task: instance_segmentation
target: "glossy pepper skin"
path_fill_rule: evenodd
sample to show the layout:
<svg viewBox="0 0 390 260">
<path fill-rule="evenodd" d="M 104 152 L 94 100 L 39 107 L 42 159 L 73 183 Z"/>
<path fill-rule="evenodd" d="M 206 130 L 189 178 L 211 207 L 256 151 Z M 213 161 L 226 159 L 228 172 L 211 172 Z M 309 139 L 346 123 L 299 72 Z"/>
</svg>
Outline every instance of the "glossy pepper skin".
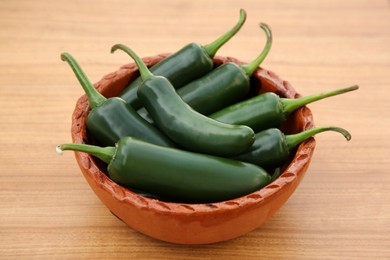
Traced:
<svg viewBox="0 0 390 260">
<path fill-rule="evenodd" d="M 185 102 L 195 110 L 201 114 L 208 115 L 237 102 L 244 98 L 248 93 L 250 89 L 250 78 L 253 73 L 266 57 L 270 50 L 272 43 L 272 34 L 270 28 L 265 24 L 261 22 L 260 26 L 265 32 L 267 37 L 267 41 L 263 50 L 257 58 L 249 64 L 239 65 L 233 62 L 229 62 L 221 65 L 205 75 L 178 89 L 177 92 Z M 141 108 L 136 111 L 149 122 L 153 122 L 150 116 L 147 112 L 145 108 Z"/>
<path fill-rule="evenodd" d="M 252 129 L 246 126 L 232 125 L 219 122 L 199 113 L 194 110 L 182 100 L 170 82 L 165 78 L 161 76 L 156 76 L 151 73 L 141 59 L 129 48 L 120 44 L 112 46 L 112 51 L 119 49 L 123 50 L 133 58 L 137 64 L 139 68 L 143 82 L 139 88 L 137 93 L 140 100 L 152 118 L 156 126 L 172 140 L 181 146 L 189 150 L 203 153 L 224 156 L 229 156 L 241 153 L 250 147 L 254 141 L 254 133 Z"/>
<path fill-rule="evenodd" d="M 280 167 L 289 160 L 291 150 L 292 150 L 302 142 L 315 135 L 316 134 L 326 131 L 335 131 L 341 133 L 348 141 L 351 139 L 351 135 L 344 129 L 337 127 L 317 127 L 319 128 L 314 128 L 292 135 L 286 135 L 277 128 L 271 128 L 257 133 L 255 141 L 251 148 L 246 152 L 240 155 L 233 157 L 234 159 L 258 165 L 265 168 L 272 167 Z"/>
<path fill-rule="evenodd" d="M 267 92 L 224 108 L 219 111 L 209 115 L 209 117 L 218 121 L 231 124 L 244 125 L 251 127 L 256 132 L 269 128 L 278 127 L 288 118 L 286 117 L 299 108 L 316 101 L 329 97 L 352 91 L 357 90 L 359 86 L 355 85 L 353 86 L 323 93 L 302 97 L 295 99 L 281 98 L 273 92 Z"/>
<path fill-rule="evenodd" d="M 258 166 L 225 158 L 179 150 L 174 148 L 163 147 L 144 142 L 130 137 L 124 137 L 119 140 L 115 147 L 107 147 L 103 148 L 84 144 L 66 144 L 58 146 L 57 151 L 70 150 L 86 152 L 101 159 L 108 164 L 107 170 L 110 178 L 115 182 L 121 185 L 151 193 L 168 199 L 190 203 L 209 203 L 228 200 L 243 196 L 260 189 L 270 183 L 271 177 L 265 170 Z"/>
<path fill-rule="evenodd" d="M 152 125 L 145 120 L 131 107 L 122 99 L 117 97 L 110 98 L 106 98 L 95 89 L 82 70 L 79 65 L 71 55 L 67 53 L 62 53 L 61 59 L 68 62 L 83 88 L 88 96 L 89 104 L 91 108 L 86 119 L 86 125 L 88 130 L 100 145 L 107 146 L 114 145 L 122 136 L 133 136 L 145 141 L 164 146 L 176 147 L 176 145 L 168 138 Z"/>
<path fill-rule="evenodd" d="M 213 42 L 207 45 L 203 46 L 197 43 L 191 43 L 181 49 L 150 68 L 151 72 L 156 75 L 164 76 L 170 81 L 175 88 L 178 88 L 207 73 L 213 69 L 213 58 L 218 50 L 240 30 L 246 19 L 246 12 L 241 9 L 240 12 L 240 19 L 236 25 Z M 123 99 L 135 109 L 139 109 L 142 105 L 138 99 L 137 94 L 137 90 L 143 80 L 140 77 L 130 83 L 120 95 Z"/>
<path fill-rule="evenodd" d="M 233 62 L 230 62 L 223 64 L 205 75 L 178 89 L 177 91 L 184 101 L 195 110 L 203 114 L 208 115 L 217 111 L 242 99 L 246 95 L 248 94 L 250 87 L 250 78 L 253 73 L 264 60 L 269 52 L 272 44 L 272 34 L 269 26 L 261 22 L 260 26 L 266 34 L 267 38 L 266 44 L 263 50 L 255 60 L 248 64 L 243 65 L 239 65 Z"/>
</svg>

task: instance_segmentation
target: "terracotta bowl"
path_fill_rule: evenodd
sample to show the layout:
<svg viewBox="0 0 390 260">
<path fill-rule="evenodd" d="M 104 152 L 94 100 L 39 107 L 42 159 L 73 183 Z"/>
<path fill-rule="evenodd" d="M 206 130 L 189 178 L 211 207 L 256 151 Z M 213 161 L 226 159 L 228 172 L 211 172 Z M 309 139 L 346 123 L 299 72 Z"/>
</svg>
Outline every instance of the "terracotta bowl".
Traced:
<svg viewBox="0 0 390 260">
<path fill-rule="evenodd" d="M 310 163 L 315 147 L 315 139 L 311 138 L 300 145 L 294 153 L 289 162 L 282 169 L 282 173 L 274 182 L 263 188 L 246 196 L 223 202 L 204 204 L 191 204 L 168 202 L 146 197 L 138 194 L 113 182 L 107 177 L 105 166 L 86 153 L 75 152 L 76 159 L 85 178 L 95 193 L 111 212 L 132 228 L 144 234 L 160 240 L 181 244 L 207 244 L 232 239 L 245 234 L 261 226 L 288 200 L 301 181 Z M 292 86 L 274 73 L 259 67 L 252 77 L 252 84 L 257 94 L 268 91 L 275 92 L 284 97 L 295 98 L 299 96 Z M 107 97 L 116 96 L 133 80 L 138 76 L 138 68 L 132 63 L 122 67 L 117 71 L 103 77 L 95 86 L 101 92 Z M 74 143 L 90 143 L 86 128 L 86 118 L 89 108 L 87 99 L 84 94 L 77 102 L 72 118 L 72 138 Z M 303 107 L 290 116 L 287 123 L 282 128 L 287 133 L 293 133 L 313 127 L 313 120 L 312 113 L 307 107 Z M 148 66 L 155 64 L 164 58 L 169 54 L 163 54 L 143 59 Z M 215 66 L 230 61 L 242 63 L 234 58 L 224 57 L 215 57 Z"/>
</svg>

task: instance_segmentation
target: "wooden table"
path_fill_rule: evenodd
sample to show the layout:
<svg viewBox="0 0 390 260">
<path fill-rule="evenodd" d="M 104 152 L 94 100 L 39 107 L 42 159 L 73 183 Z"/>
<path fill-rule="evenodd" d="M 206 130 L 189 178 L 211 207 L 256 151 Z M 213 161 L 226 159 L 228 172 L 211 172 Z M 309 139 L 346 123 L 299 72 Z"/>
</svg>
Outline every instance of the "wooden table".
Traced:
<svg viewBox="0 0 390 260">
<path fill-rule="evenodd" d="M 389 2 L 384 0 L 268 1 L 181 1 L 175 0 L 157 1 L 42 1 L 15 0 L 0 2 L 0 258 L 51 259 L 107 259 L 112 258 L 149 259 L 222 258 L 279 259 L 390 259 L 390 156 L 390 76 L 390 21 Z M 131 47 L 141 56 L 149 56 L 163 52 L 173 52 L 190 42 L 208 43 L 236 23 L 240 7 L 247 10 L 248 19 L 241 32 L 219 51 L 220 55 L 233 56 L 249 62 L 260 52 L 264 44 L 264 35 L 258 27 L 258 22 L 267 22 L 273 30 L 274 40 L 271 52 L 262 66 L 268 68 L 290 82 L 303 95 L 359 84 L 360 90 L 310 105 L 317 125 L 334 125 L 344 127 L 352 133 L 353 139 L 347 143 L 339 134 L 325 133 L 317 136 L 317 147 L 310 167 L 302 183 L 287 203 L 262 227 L 240 238 L 216 244 L 200 246 L 184 246 L 165 243 L 147 237 L 129 228 L 110 213 L 94 194 L 84 179 L 71 152 L 59 158 L 54 151 L 55 145 L 70 141 L 71 116 L 76 100 L 83 92 L 68 65 L 60 60 L 60 53 L 67 51 L 77 59 L 93 83 L 131 60 L 124 54 L 110 54 L 109 49 L 114 43 L 123 43 Z"/>
</svg>

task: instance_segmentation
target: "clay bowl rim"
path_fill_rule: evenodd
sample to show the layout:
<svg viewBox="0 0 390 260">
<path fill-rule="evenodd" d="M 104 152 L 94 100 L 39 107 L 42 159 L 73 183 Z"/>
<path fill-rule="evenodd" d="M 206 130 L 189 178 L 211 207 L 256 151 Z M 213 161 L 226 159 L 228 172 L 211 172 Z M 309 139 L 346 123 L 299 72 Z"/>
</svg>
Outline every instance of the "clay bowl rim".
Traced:
<svg viewBox="0 0 390 260">
<path fill-rule="evenodd" d="M 289 164 L 283 167 L 283 171 L 277 179 L 265 187 L 254 192 L 241 197 L 221 202 L 192 204 L 188 203 L 172 202 L 161 201 L 156 199 L 145 197 L 115 183 L 101 170 L 95 160 L 91 155 L 80 152 L 75 152 L 76 158 L 80 166 L 84 168 L 99 187 L 109 193 L 117 200 L 123 203 L 131 204 L 137 208 L 147 208 L 160 214 L 179 215 L 183 215 L 194 214 L 198 215 L 207 214 L 216 214 L 228 211 L 244 210 L 245 208 L 254 206 L 268 202 L 277 197 L 279 192 L 286 188 L 290 184 L 298 179 L 298 175 L 304 174 L 310 162 L 316 144 L 314 136 L 300 144 L 296 150 L 295 154 Z M 85 124 L 87 114 L 90 109 L 86 95 L 82 95 L 77 101 L 72 117 L 72 130 L 71 128 L 72 139 L 74 143 L 85 143 L 88 139 Z M 138 69 L 135 63 L 129 63 L 121 67 L 116 71 L 106 75 L 94 85 L 101 93 L 108 97 L 105 93 L 112 84 L 120 84 L 117 82 L 129 82 L 138 76 Z M 252 77 L 261 79 L 268 84 L 275 86 L 275 93 L 288 98 L 296 98 L 300 96 L 288 81 L 283 80 L 273 72 L 260 67 L 254 73 Z M 303 107 L 295 111 L 304 119 L 299 129 L 304 130 L 314 127 L 313 116 L 309 108 Z M 147 66 L 151 66 L 171 54 L 165 53 L 157 55 L 143 58 Z M 238 64 L 244 63 L 236 58 L 229 57 L 217 56 L 213 59 L 216 66 L 228 62 L 234 62 Z"/>
</svg>

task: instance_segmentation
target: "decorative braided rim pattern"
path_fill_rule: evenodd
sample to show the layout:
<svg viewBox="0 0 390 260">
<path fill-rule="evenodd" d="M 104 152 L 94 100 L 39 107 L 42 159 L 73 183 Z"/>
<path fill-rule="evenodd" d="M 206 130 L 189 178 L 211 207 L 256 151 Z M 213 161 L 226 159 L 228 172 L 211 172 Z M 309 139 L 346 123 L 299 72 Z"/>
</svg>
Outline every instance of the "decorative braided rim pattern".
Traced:
<svg viewBox="0 0 390 260">
<path fill-rule="evenodd" d="M 160 215 L 174 215 L 180 217 L 180 215 L 186 216 L 190 215 L 217 214 L 228 211 L 239 211 L 248 207 L 256 207 L 278 196 L 278 193 L 300 179 L 305 172 L 310 162 L 315 146 L 315 139 L 311 138 L 299 145 L 294 157 L 289 164 L 284 167 L 281 175 L 273 182 L 267 186 L 257 191 L 242 197 L 223 202 L 202 204 L 192 204 L 165 202 L 145 197 L 131 191 L 111 181 L 103 171 L 98 166 L 93 158 L 88 154 L 79 152 L 75 152 L 76 158 L 81 169 L 86 171 L 98 186 L 110 194 L 117 200 L 123 203 L 131 204 L 137 208 L 150 210 L 154 211 Z M 95 84 L 96 88 L 107 97 L 115 96 L 119 94 L 124 87 L 138 76 L 138 69 L 134 63 L 123 66 L 118 70 L 103 77 L 100 81 Z M 283 80 L 274 73 L 263 68 L 258 68 L 253 75 L 251 79 L 259 86 L 259 93 L 266 91 L 272 91 L 284 97 L 293 98 L 299 97 L 299 95 L 289 82 Z M 89 107 L 87 97 L 84 95 L 78 99 L 72 118 L 72 126 L 71 130 L 73 142 L 78 143 L 88 142 L 85 123 Z M 311 111 L 306 107 L 298 109 L 291 117 L 294 123 L 294 129 L 286 128 L 288 132 L 293 132 L 305 130 L 314 127 L 313 120 Z M 215 66 L 231 61 L 242 65 L 242 62 L 234 58 L 233 57 L 214 57 Z M 146 65 L 150 66 L 158 62 L 170 54 L 161 54 L 156 56 L 144 58 Z"/>
</svg>

